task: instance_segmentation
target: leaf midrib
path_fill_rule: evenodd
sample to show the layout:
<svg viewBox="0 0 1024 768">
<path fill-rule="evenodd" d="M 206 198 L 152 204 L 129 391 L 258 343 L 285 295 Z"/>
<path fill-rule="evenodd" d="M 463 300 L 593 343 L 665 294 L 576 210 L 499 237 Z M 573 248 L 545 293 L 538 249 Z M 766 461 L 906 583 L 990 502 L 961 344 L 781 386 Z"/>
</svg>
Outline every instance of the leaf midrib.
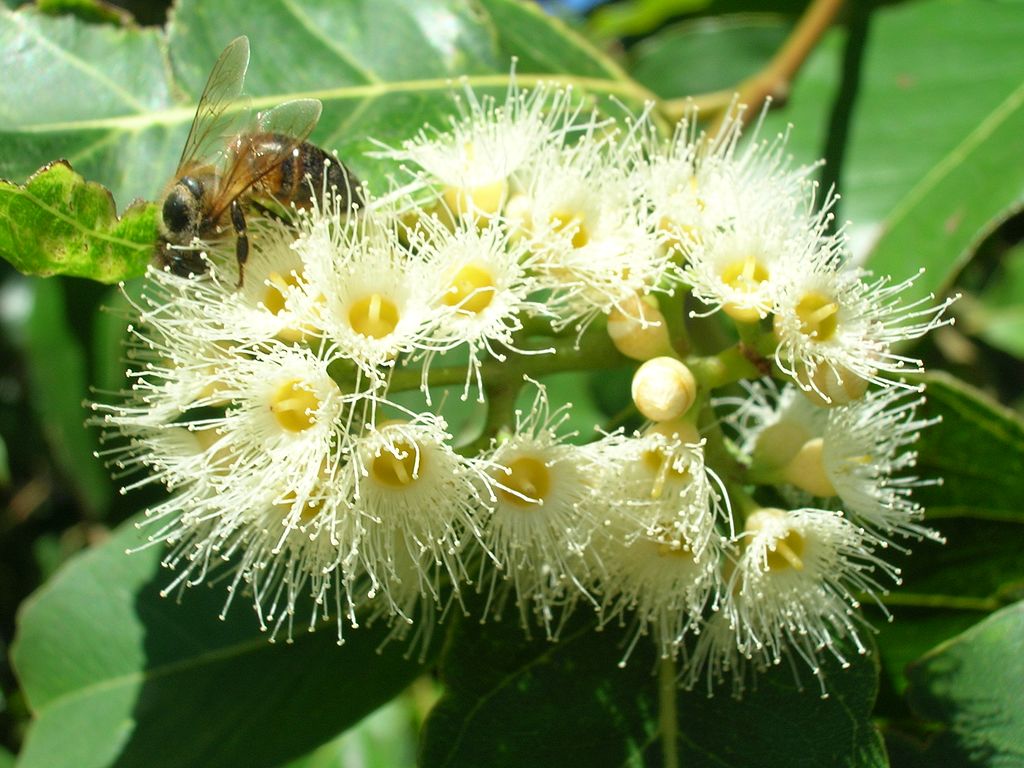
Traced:
<svg viewBox="0 0 1024 768">
<path fill-rule="evenodd" d="M 1014 112 L 1024 104 L 1024 82 L 1009 93 L 1006 98 L 989 113 L 986 118 L 933 167 L 907 194 L 884 222 L 884 232 L 890 231 L 907 218 L 912 210 L 936 187 L 957 168 L 961 165 L 968 156 L 1011 117 Z"/>
<path fill-rule="evenodd" d="M 510 74 L 494 74 L 382 82 L 342 86 L 334 88 L 262 96 L 250 99 L 246 105 L 256 109 L 268 108 L 292 99 L 312 98 L 327 102 L 345 101 L 377 98 L 393 94 L 425 92 L 449 89 L 462 84 L 479 88 L 508 86 Z M 156 126 L 190 123 L 195 115 L 195 104 L 135 114 L 62 122 L 15 126 L 2 130 L 21 133 L 56 133 L 95 129 L 137 131 Z M 596 91 L 639 100 L 653 100 L 654 96 L 642 86 L 628 81 L 599 78 L 550 74 L 517 74 L 514 81 L 520 86 L 533 87 L 541 83 L 569 85 L 588 91 Z"/>
<path fill-rule="evenodd" d="M 111 690 L 137 683 L 144 683 L 231 659 L 251 653 L 258 653 L 278 648 L 263 635 L 205 652 L 188 658 L 165 663 L 157 666 L 110 677 L 97 682 L 85 685 L 68 692 L 62 693 L 49 699 L 34 711 L 37 717 L 46 711 L 64 705 L 77 699 L 86 698 Z M 297 647 L 306 638 L 315 633 L 308 633 L 294 639 L 289 648 Z"/>
</svg>

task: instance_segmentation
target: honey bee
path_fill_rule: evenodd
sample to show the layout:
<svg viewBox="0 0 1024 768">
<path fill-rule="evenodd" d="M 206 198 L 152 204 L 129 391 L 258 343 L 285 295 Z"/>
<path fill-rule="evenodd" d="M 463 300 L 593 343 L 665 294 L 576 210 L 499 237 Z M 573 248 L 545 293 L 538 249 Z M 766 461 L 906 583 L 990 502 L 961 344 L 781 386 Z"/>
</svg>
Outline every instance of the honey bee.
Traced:
<svg viewBox="0 0 1024 768">
<path fill-rule="evenodd" d="M 231 42 L 222 52 L 212 70 L 201 97 L 178 167 L 160 210 L 155 261 L 179 276 L 204 274 L 210 267 L 197 242 L 219 238 L 230 225 L 236 237 L 236 256 L 239 272 L 238 286 L 242 285 L 249 246 L 245 215 L 247 209 L 273 214 L 287 207 L 306 208 L 328 191 L 338 195 L 345 210 L 361 204 L 355 177 L 339 160 L 306 140 L 320 117 L 322 106 L 317 99 L 296 99 L 257 114 L 254 121 L 244 124 L 245 112 L 233 107 L 240 95 L 249 60 L 249 41 L 242 35 Z"/>
</svg>

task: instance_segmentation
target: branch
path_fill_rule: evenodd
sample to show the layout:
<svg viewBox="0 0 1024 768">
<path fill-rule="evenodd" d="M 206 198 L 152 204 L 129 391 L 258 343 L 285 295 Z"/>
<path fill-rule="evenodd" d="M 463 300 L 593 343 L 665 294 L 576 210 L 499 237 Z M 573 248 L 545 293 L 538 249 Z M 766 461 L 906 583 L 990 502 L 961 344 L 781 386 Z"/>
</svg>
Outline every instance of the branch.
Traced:
<svg viewBox="0 0 1024 768">
<path fill-rule="evenodd" d="M 791 84 L 797 73 L 843 6 L 843 0 L 812 0 L 786 41 L 766 66 L 736 87 L 689 97 L 668 100 L 662 103 L 661 111 L 669 119 L 677 121 L 696 108 L 700 113 L 717 115 L 709 134 L 717 133 L 725 119 L 729 105 L 735 101 L 749 107 L 739 119 L 746 120 L 759 113 L 761 106 L 770 98 L 781 102 L 786 99 Z"/>
<path fill-rule="evenodd" d="M 746 120 L 759 113 L 762 105 L 769 99 L 783 101 L 788 97 L 790 86 L 797 73 L 843 6 L 843 0 L 813 0 L 786 41 L 765 68 L 739 85 L 738 102 L 748 107 L 740 119 Z M 709 133 L 716 133 L 724 121 L 726 114 L 723 110 L 719 114 Z"/>
<path fill-rule="evenodd" d="M 674 659 L 670 657 L 665 657 L 659 660 L 658 675 L 659 701 L 659 732 L 663 753 L 663 768 L 679 768 L 679 761 L 677 739 L 677 702 L 676 667 Z"/>
</svg>

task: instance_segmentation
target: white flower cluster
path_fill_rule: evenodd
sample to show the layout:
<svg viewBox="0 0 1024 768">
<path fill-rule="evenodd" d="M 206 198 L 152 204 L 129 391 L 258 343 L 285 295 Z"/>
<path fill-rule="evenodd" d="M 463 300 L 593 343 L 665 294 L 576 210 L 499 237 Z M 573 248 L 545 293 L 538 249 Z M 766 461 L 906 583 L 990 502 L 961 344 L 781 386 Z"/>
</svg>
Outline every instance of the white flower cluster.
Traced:
<svg viewBox="0 0 1024 768">
<path fill-rule="evenodd" d="M 784 154 L 784 138 L 740 144 L 741 114 L 735 111 L 714 138 L 685 123 L 666 142 L 646 118 L 625 125 L 581 113 L 572 90 L 544 86 L 527 93 L 513 86 L 502 103 L 466 92 L 446 130 L 426 129 L 400 146 L 375 153 L 401 169 L 391 191 L 350 210 L 329 193 L 290 223 L 254 221 L 251 256 L 240 288 L 230 243 L 208 243 L 210 271 L 185 278 L 151 267 L 132 328 L 130 388 L 124 401 L 93 406 L 113 445 L 105 454 L 119 472 L 144 471 L 128 488 L 159 482 L 172 494 L 146 512 L 149 540 L 171 546 L 165 564 L 177 572 L 167 590 L 227 576 L 229 599 L 243 594 L 273 637 L 333 616 L 340 643 L 345 626 L 381 619 L 425 646 L 438 619 L 470 590 L 482 594 L 484 617 L 515 610 L 524 629 L 540 628 L 553 639 L 574 607 L 590 606 L 601 624 L 628 624 L 624 661 L 643 636 L 651 636 L 661 657 L 681 660 L 684 684 L 729 674 L 741 689 L 746 672 L 800 657 L 817 673 L 821 656 L 865 649 L 857 601 L 897 574 L 877 553 L 900 538 L 929 536 L 910 492 L 924 481 L 902 473 L 915 463 L 911 445 L 927 422 L 914 415 L 921 398 L 885 375 L 921 366 L 891 348 L 940 324 L 944 305 L 899 304 L 900 289 L 848 265 L 843 234 L 830 233 L 832 198 L 817 210 L 810 167 L 793 167 Z M 494 402 L 519 391 L 525 376 L 566 369 L 558 355 L 576 353 L 581 368 L 615 368 L 643 361 L 631 390 L 637 411 L 648 419 L 637 432 L 612 431 L 584 445 L 563 427 L 572 405 L 552 404 L 540 383 L 529 409 L 500 409 Z M 483 435 L 458 445 L 444 419 L 429 409 L 431 386 L 456 384 L 491 405 Z M 692 314 L 723 312 L 745 341 L 733 350 L 687 358 L 683 296 L 694 299 Z M 772 365 L 784 388 L 754 383 L 721 428 L 711 387 L 758 376 Z M 764 485 L 792 507 L 763 506 L 755 500 Z M 607 342 L 598 358 L 582 360 L 581 348 L 597 336 Z M 426 408 L 411 407 L 401 389 L 426 394 Z"/>
</svg>

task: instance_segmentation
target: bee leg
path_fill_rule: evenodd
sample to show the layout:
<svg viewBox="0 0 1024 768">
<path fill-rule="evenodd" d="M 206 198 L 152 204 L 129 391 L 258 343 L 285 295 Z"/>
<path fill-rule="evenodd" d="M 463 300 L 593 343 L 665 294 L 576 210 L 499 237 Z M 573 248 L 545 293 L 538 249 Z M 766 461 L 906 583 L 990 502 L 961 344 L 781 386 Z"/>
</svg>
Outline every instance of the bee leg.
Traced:
<svg viewBox="0 0 1024 768">
<path fill-rule="evenodd" d="M 242 288 L 244 277 L 244 266 L 248 258 L 249 248 L 249 242 L 244 215 L 242 208 L 237 199 L 231 202 L 230 214 L 232 223 L 236 234 L 236 259 L 238 264 L 239 274 L 238 287 Z"/>
</svg>

